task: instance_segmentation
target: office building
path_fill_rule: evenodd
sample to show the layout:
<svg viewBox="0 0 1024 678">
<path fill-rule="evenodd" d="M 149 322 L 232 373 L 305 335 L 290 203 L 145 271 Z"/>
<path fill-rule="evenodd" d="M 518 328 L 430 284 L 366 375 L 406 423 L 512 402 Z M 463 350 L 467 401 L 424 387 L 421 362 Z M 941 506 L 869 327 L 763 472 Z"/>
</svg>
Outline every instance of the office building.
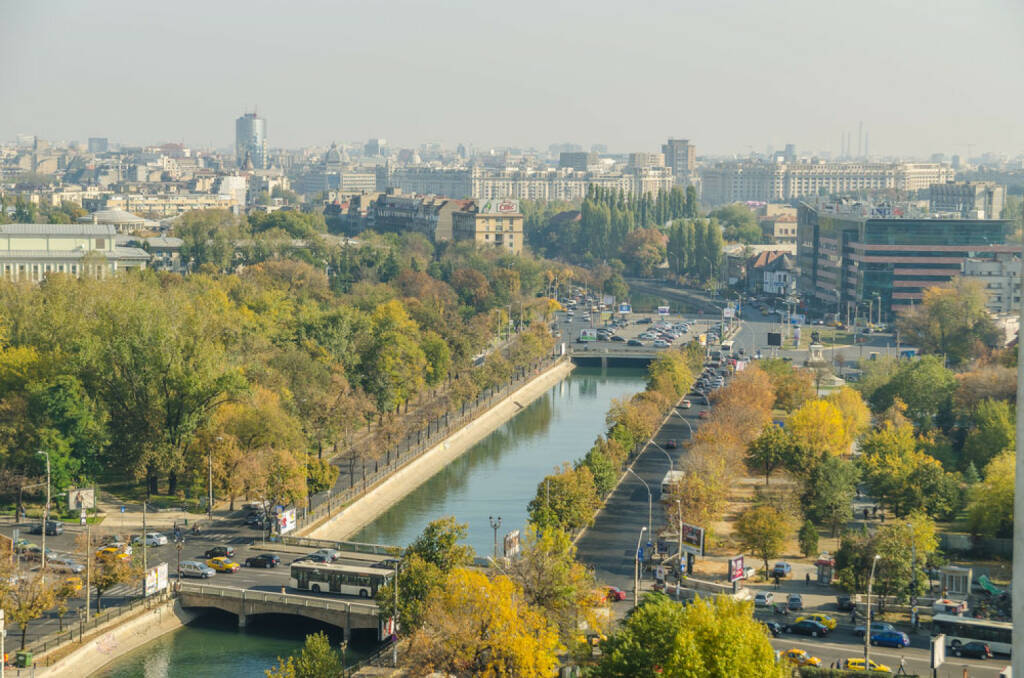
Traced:
<svg viewBox="0 0 1024 678">
<path fill-rule="evenodd" d="M 89 153 L 97 154 L 98 153 L 106 153 L 109 149 L 109 143 L 107 138 L 93 137 L 89 137 L 87 148 Z"/>
<path fill-rule="evenodd" d="M 921 301 L 923 289 L 945 283 L 962 272 L 966 259 L 990 259 L 1001 253 L 1013 252 L 1020 248 L 1005 244 L 1009 223 L 1001 220 L 919 218 L 903 216 L 907 212 L 887 205 L 871 205 L 857 202 L 801 204 L 798 211 L 797 265 L 800 271 L 798 288 L 801 299 L 809 308 L 852 316 L 859 310 L 864 314 L 870 308 L 885 320 Z"/>
<path fill-rule="evenodd" d="M 238 167 L 243 167 L 250 161 L 254 169 L 266 169 L 268 160 L 266 130 L 266 121 L 254 112 L 245 114 L 236 120 L 236 131 L 235 140 L 236 162 Z"/>
<path fill-rule="evenodd" d="M 1021 307 L 1021 258 L 1011 252 L 1001 252 L 989 258 L 969 258 L 963 262 L 962 273 L 963 277 L 980 283 L 987 296 L 986 307 L 993 313 L 1019 314 Z"/>
<path fill-rule="evenodd" d="M 627 167 L 631 169 L 641 169 L 655 167 L 666 167 L 665 156 L 663 153 L 640 152 L 630 153 L 629 156 Z"/>
<path fill-rule="evenodd" d="M 665 159 L 665 164 L 672 169 L 676 182 L 685 185 L 691 183 L 696 169 L 696 155 L 695 146 L 691 144 L 688 139 L 676 139 L 670 138 L 662 147 L 662 153 Z"/>
<path fill-rule="evenodd" d="M 387 145 L 386 139 L 382 138 L 372 138 L 367 141 L 363 148 L 364 155 L 373 157 L 374 156 L 381 156 L 385 154 Z"/>
<path fill-rule="evenodd" d="M 496 247 L 513 254 L 518 254 L 522 252 L 524 238 L 523 233 L 523 216 L 519 209 L 518 200 L 501 199 L 497 200 L 480 199 L 471 201 L 463 208 L 453 213 L 454 240 L 458 241 L 473 240 L 479 245 L 488 245 Z"/>
<path fill-rule="evenodd" d="M 963 218 L 995 219 L 1001 216 L 1005 198 L 1005 187 L 991 182 L 948 182 L 929 186 L 929 200 L 930 208 L 933 213 L 958 215 Z"/>
<path fill-rule="evenodd" d="M 412 231 L 422 233 L 435 242 L 451 241 L 454 237 L 453 214 L 457 211 L 467 208 L 472 201 L 458 200 L 432 195 L 425 196 L 419 195 L 385 194 L 378 197 L 374 202 L 369 216 L 375 231 L 400 233 Z"/>
<path fill-rule="evenodd" d="M 599 154 L 592 152 L 561 152 L 559 156 L 559 167 L 565 169 L 570 169 L 582 173 L 594 170 L 597 166 L 600 160 Z"/>
<path fill-rule="evenodd" d="M 118 246 L 115 241 L 117 229 L 111 224 L 19 224 L 0 224 L 0 274 L 6 280 L 41 282 L 47 274 L 56 273 L 105 278 L 127 269 L 146 268 L 151 256 L 141 248 Z"/>
</svg>

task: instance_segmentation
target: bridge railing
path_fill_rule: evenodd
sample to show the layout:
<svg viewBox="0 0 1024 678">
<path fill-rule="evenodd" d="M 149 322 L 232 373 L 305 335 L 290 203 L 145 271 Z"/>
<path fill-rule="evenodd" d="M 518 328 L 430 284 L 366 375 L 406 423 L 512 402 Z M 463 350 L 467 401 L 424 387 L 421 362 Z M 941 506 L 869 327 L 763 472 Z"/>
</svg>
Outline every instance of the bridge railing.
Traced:
<svg viewBox="0 0 1024 678">
<path fill-rule="evenodd" d="M 179 590 L 179 595 L 198 595 L 206 597 L 235 599 L 245 602 L 260 602 L 271 603 L 308 608 L 354 612 L 370 615 L 378 614 L 378 607 L 374 604 L 332 599 L 331 598 L 296 595 L 230 587 L 212 586 L 200 584 L 183 582 Z"/>
<path fill-rule="evenodd" d="M 328 540 L 286 535 L 281 540 L 281 544 L 309 548 L 332 548 L 339 551 L 378 555 L 393 555 L 397 552 L 401 552 L 400 547 L 377 544 L 370 544 L 357 542 Z"/>
</svg>

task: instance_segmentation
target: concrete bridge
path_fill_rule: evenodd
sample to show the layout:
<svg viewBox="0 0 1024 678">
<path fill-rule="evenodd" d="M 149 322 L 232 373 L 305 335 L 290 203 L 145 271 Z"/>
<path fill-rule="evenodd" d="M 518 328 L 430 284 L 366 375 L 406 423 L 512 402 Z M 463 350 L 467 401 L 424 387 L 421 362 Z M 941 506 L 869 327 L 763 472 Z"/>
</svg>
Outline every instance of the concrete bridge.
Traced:
<svg viewBox="0 0 1024 678">
<path fill-rule="evenodd" d="M 373 602 L 358 602 L 335 598 L 307 596 L 183 582 L 180 587 L 179 598 L 181 605 L 186 608 L 213 608 L 237 615 L 240 628 L 245 627 L 249 617 L 262 614 L 295 615 L 330 624 L 344 630 L 345 638 L 350 639 L 352 629 L 373 629 L 379 636 L 380 628 L 378 607 Z"/>
<path fill-rule="evenodd" d="M 601 342 L 588 342 L 583 344 L 575 343 L 567 344 L 567 352 L 570 356 L 573 363 L 583 366 L 617 367 L 633 367 L 646 365 L 658 357 L 662 351 L 667 350 L 650 347 L 632 347 L 620 344 Z"/>
</svg>

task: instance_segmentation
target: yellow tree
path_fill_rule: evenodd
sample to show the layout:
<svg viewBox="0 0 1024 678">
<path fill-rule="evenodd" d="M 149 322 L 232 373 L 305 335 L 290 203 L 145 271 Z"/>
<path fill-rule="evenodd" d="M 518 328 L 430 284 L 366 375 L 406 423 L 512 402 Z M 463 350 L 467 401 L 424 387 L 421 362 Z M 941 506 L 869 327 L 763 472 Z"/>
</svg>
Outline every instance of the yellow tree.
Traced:
<svg viewBox="0 0 1024 678">
<path fill-rule="evenodd" d="M 847 437 L 842 413 L 833 403 L 823 400 L 813 400 L 805 403 L 790 416 L 786 426 L 797 446 L 816 455 L 825 454 L 839 455 L 845 453 L 848 448 L 846 444 Z"/>
<path fill-rule="evenodd" d="M 765 576 L 768 576 L 769 561 L 781 554 L 786 539 L 790 532 L 789 518 L 781 513 L 775 508 L 768 505 L 760 505 L 748 508 L 737 519 L 735 527 L 736 535 L 744 548 L 763 560 L 765 568 Z"/>
<path fill-rule="evenodd" d="M 97 613 L 101 611 L 101 601 L 103 593 L 120 583 L 126 582 L 140 575 L 139 569 L 133 564 L 131 559 L 120 554 L 104 553 L 100 554 L 94 554 L 91 575 L 91 582 L 96 590 L 96 609 Z"/>
<path fill-rule="evenodd" d="M 6 591 L 2 603 L 3 608 L 7 622 L 17 625 L 21 632 L 21 649 L 25 647 L 26 632 L 29 622 L 41 616 L 48 609 L 53 606 L 55 599 L 55 591 L 53 585 L 45 579 L 41 573 L 20 576 Z"/>
<path fill-rule="evenodd" d="M 844 421 L 845 445 L 846 449 L 867 429 L 871 421 L 871 412 L 858 391 L 845 386 L 828 396 L 827 401 L 836 406 L 840 412 Z"/>
<path fill-rule="evenodd" d="M 1015 474 L 1015 455 L 1012 450 L 1003 452 L 990 461 L 984 470 L 984 480 L 971 488 L 968 512 L 972 533 L 993 536 L 1012 536 Z"/>
<path fill-rule="evenodd" d="M 500 575 L 490 578 L 482 573 L 457 567 L 448 576 L 443 587 L 432 594 L 423 624 L 410 640 L 408 657 L 409 667 L 414 675 L 426 675 L 436 672 L 446 675 L 470 675 L 488 678 L 553 675 L 558 665 L 558 653 L 563 649 L 558 640 L 558 633 L 541 612 L 529 605 L 520 587 L 507 577 Z"/>
</svg>

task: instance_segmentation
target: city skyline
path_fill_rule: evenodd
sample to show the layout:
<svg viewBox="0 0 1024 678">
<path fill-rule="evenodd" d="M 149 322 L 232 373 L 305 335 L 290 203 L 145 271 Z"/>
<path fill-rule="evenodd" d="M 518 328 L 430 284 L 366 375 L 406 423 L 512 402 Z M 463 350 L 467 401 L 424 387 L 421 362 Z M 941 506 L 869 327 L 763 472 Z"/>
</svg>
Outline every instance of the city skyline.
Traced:
<svg viewBox="0 0 1024 678">
<path fill-rule="evenodd" d="M 856 12 L 841 13 L 804 0 L 769 6 L 742 0 L 727 8 L 656 1 L 625 16 L 613 3 L 523 3 L 515 14 L 501 15 L 465 1 L 441 8 L 400 1 L 385 15 L 373 3 L 275 5 L 178 3 L 173 6 L 145 6 L 114 0 L 86 5 L 7 3 L 7 20 L 0 29 L 0 87 L 16 94 L 0 112 L 0 139 L 9 140 L 22 133 L 83 142 L 89 137 L 107 137 L 131 145 L 180 140 L 194 146 L 229 147 L 233 140 L 233 120 L 255 107 L 271 123 L 270 146 L 295 148 L 341 139 L 385 137 L 398 147 L 428 143 L 546 148 L 551 142 L 604 143 L 614 152 L 658 150 L 667 137 L 691 138 L 703 155 L 741 154 L 795 142 L 799 150 L 839 152 L 843 134 L 856 139 L 862 122 L 875 156 L 1001 152 L 1012 156 L 1024 151 L 1024 135 L 1014 116 L 1024 105 L 1024 93 L 1012 86 L 1014 65 L 1024 62 L 1024 46 L 1016 37 L 1024 21 L 1024 9 L 1006 0 L 970 4 L 945 0 L 894 7 L 880 1 L 859 4 Z M 174 49 L 184 36 L 198 49 Z"/>
</svg>

